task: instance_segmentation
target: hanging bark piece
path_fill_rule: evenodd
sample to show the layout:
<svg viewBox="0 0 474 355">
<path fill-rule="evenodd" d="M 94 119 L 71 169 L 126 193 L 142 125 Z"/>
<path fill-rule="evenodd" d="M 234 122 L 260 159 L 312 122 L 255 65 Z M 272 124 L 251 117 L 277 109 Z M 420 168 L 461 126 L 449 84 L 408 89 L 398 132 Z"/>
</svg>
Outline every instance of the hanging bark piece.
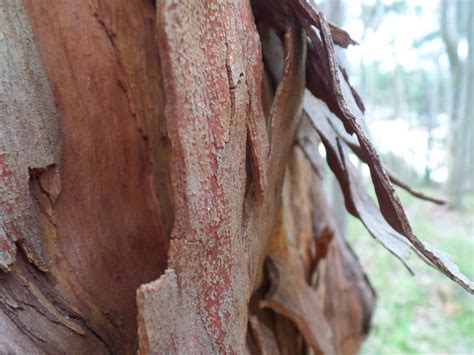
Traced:
<svg viewBox="0 0 474 355">
<path fill-rule="evenodd" d="M 302 22 L 303 23 L 307 23 L 313 26 L 320 28 L 321 24 L 320 16 L 318 14 L 306 0 L 290 0 L 293 8 Z M 338 45 L 346 49 L 349 45 L 356 45 L 358 42 L 354 41 L 346 31 L 331 23 L 328 23 L 334 44 Z"/>
<path fill-rule="evenodd" d="M 294 322 L 299 331 L 301 332 L 309 344 L 317 354 L 326 354 L 330 355 L 336 353 L 334 348 L 331 329 L 324 316 L 321 303 L 316 292 L 307 284 L 305 280 L 294 276 L 294 269 L 285 270 L 273 260 L 269 259 L 267 265 L 269 272 L 271 283 L 271 289 L 265 299 L 261 301 L 261 306 L 270 308 Z"/>
<path fill-rule="evenodd" d="M 357 258 L 347 242 L 336 229 L 330 243 L 328 245 L 327 256 L 321 260 L 312 277 L 315 281 L 313 285 L 322 302 L 325 317 L 329 323 L 333 332 L 338 354 L 358 354 L 364 337 L 370 331 L 372 312 L 376 296 L 360 266 Z M 351 318 L 351 322 L 346 321 Z"/>
<path fill-rule="evenodd" d="M 323 303 L 324 314 L 332 329 L 338 354 L 357 354 L 364 335 L 369 331 L 373 307 L 375 300 L 375 293 L 360 266 L 359 261 L 347 242 L 338 230 L 338 227 L 328 209 L 313 208 L 313 226 L 316 248 L 316 253 L 310 273 L 309 282 L 316 290 Z M 313 206 L 327 205 L 326 196 L 321 184 L 322 179 L 316 174 L 311 174 L 312 178 L 312 184 L 311 199 Z M 302 169 L 294 169 L 294 175 Z M 351 322 L 345 321 L 352 318 Z M 308 169 L 312 165 L 308 164 Z"/>
<path fill-rule="evenodd" d="M 373 237 L 392 253 L 403 262 L 407 269 L 411 271 L 408 261 L 411 247 L 407 241 L 387 223 L 376 205 L 369 196 L 352 166 L 346 167 L 338 153 L 337 135 L 327 120 L 328 110 L 326 105 L 320 100 L 313 98 L 310 93 L 306 93 L 305 98 L 305 109 L 309 120 L 314 128 L 320 136 L 326 150 L 328 164 L 334 173 L 340 185 L 344 195 L 345 201 L 349 200 L 355 211 L 354 216 L 360 219 Z"/>
<path fill-rule="evenodd" d="M 426 242 L 417 239 L 416 244 L 413 245 L 413 248 L 421 258 L 424 261 L 429 265 L 434 267 L 445 274 L 472 294 L 474 294 L 474 284 L 466 276 L 462 274 L 458 267 L 450 255 L 438 250 Z M 339 140 L 338 142 L 339 150 L 342 162 L 346 168 L 346 171 L 355 171 L 356 168 L 348 169 L 348 163 Z M 420 244 L 422 248 L 418 247 Z"/>
<path fill-rule="evenodd" d="M 332 102 L 333 107 L 328 103 L 329 107 L 343 123 L 348 133 L 355 133 L 366 161 L 371 162 L 368 164 L 381 212 L 385 219 L 395 230 L 401 234 L 424 256 L 424 260 L 428 259 L 432 265 L 470 292 L 474 294 L 474 287 L 471 281 L 461 274 L 450 259 L 445 260 L 440 253 L 428 246 L 414 235 L 405 213 L 375 150 L 363 130 L 359 122 L 363 121 L 361 112 L 336 62 L 333 42 L 329 28 L 323 16 L 319 14 L 320 20 L 320 33 L 324 50 L 322 57 L 326 59 L 326 64 L 329 69 L 330 80 L 330 88 L 336 100 Z M 320 47 L 315 34 L 311 38 L 315 48 Z"/>
<path fill-rule="evenodd" d="M 323 177 L 323 172 L 325 161 L 321 156 L 319 152 L 319 146 L 321 142 L 319 135 L 315 134 L 314 129 L 309 121 L 306 117 L 307 113 L 303 112 L 303 118 L 301 121 L 298 133 L 296 142 L 306 157 L 309 161 L 312 167 L 314 172 L 321 178 Z"/>
<path fill-rule="evenodd" d="M 337 134 L 351 150 L 361 161 L 367 164 L 368 163 L 357 140 L 352 137 L 346 132 L 341 130 L 338 125 L 337 118 L 330 112 L 326 114 L 328 117 L 333 116 L 332 118 L 328 119 L 329 123 L 337 133 Z M 391 183 L 395 184 L 409 193 L 413 196 L 418 198 L 422 200 L 428 201 L 440 205 L 444 205 L 448 203 L 448 201 L 430 196 L 423 193 L 414 189 L 406 183 L 401 180 L 392 172 L 384 165 L 385 172 L 386 171 Z"/>
<path fill-rule="evenodd" d="M 320 178 L 311 171 L 311 165 L 296 146 L 290 157 L 282 193 L 283 201 L 281 218 L 272 234 L 269 253 L 273 264 L 275 273 L 270 275 L 271 287 L 261 304 L 270 307 L 291 320 L 304 336 L 309 344 L 317 349 L 325 348 L 328 353 L 332 347 L 335 352 L 345 354 L 355 353 L 363 337 L 369 327 L 374 297 L 373 291 L 367 285 L 366 279 L 356 259 L 342 240 L 327 210 L 315 206 L 326 206 Z M 324 334 L 333 340 L 329 342 L 322 340 Z M 350 326 L 344 323 L 348 319 L 352 319 Z"/>
<path fill-rule="evenodd" d="M 280 352 L 274 333 L 264 324 L 260 322 L 256 316 L 252 315 L 249 318 L 249 325 L 252 339 L 258 349 L 258 353 L 263 355 L 267 355 L 279 354 Z"/>
</svg>

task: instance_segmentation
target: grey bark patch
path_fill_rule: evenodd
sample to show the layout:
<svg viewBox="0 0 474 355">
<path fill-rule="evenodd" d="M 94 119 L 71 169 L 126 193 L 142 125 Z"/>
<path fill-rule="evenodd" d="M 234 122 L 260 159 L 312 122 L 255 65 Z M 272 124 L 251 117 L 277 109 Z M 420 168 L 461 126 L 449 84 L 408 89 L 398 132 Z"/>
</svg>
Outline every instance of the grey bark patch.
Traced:
<svg viewBox="0 0 474 355">
<path fill-rule="evenodd" d="M 42 238 L 28 186 L 29 178 L 28 169 L 46 167 L 59 161 L 59 136 L 57 126 L 57 117 L 53 95 L 39 58 L 30 26 L 20 0 L 5 2 L 0 0 L 0 232 L 0 264 L 5 271 L 14 260 L 16 252 L 15 242 L 20 242 L 31 261 L 42 270 L 47 270 L 47 263 L 42 251 Z"/>
</svg>

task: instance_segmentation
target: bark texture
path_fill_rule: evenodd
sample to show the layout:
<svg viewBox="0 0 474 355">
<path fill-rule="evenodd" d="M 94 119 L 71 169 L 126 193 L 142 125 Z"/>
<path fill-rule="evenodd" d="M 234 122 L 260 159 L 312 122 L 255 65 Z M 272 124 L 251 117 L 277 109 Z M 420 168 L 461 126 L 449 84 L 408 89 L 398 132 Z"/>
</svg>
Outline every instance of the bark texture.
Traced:
<svg viewBox="0 0 474 355">
<path fill-rule="evenodd" d="M 282 353 L 355 354 L 369 328 L 375 296 L 357 260 L 328 211 L 318 167 L 323 163 L 317 153 L 320 142 L 326 146 L 328 163 L 340 182 L 348 210 L 362 220 L 374 237 L 405 262 L 410 248 L 420 252 L 424 258 L 470 291 L 470 282 L 414 236 L 387 176 L 360 123 L 364 107 L 334 55 L 334 45 L 347 46 L 355 43 L 346 32 L 328 23 L 304 1 L 156 0 L 46 1 L 0 1 L 0 115 L 0 268 L 0 352 L 14 353 Z M 380 207 L 368 198 L 344 155 L 349 147 L 370 166 Z M 357 142 L 347 132 L 357 134 Z"/>
</svg>

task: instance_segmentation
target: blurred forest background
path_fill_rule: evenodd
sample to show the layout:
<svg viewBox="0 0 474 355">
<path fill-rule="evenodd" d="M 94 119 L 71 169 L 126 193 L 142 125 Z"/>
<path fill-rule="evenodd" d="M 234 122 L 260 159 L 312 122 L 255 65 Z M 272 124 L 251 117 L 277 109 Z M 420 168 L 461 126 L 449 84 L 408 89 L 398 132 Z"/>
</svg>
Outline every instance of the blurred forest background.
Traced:
<svg viewBox="0 0 474 355">
<path fill-rule="evenodd" d="M 416 233 L 422 238 L 453 256 L 464 273 L 474 280 L 474 8 L 474 0 L 413 0 L 401 1 L 379 0 L 317 0 L 312 3 L 324 12 L 328 19 L 346 29 L 359 44 L 340 53 L 340 58 L 349 71 L 352 84 L 363 97 L 366 108 L 366 124 L 383 160 L 401 179 L 422 191 L 449 200 L 449 205 L 440 206 L 417 200 L 402 190 L 398 192 Z M 327 170 L 328 190 L 339 224 L 351 242 L 378 294 L 378 302 L 372 331 L 362 350 L 362 354 L 474 354 L 474 299 L 463 290 L 413 256 L 412 263 L 416 274 L 413 278 L 395 258 L 373 240 L 358 221 L 348 216 L 343 206 L 339 186 Z M 368 172 L 359 164 L 362 174 L 368 178 Z"/>
</svg>

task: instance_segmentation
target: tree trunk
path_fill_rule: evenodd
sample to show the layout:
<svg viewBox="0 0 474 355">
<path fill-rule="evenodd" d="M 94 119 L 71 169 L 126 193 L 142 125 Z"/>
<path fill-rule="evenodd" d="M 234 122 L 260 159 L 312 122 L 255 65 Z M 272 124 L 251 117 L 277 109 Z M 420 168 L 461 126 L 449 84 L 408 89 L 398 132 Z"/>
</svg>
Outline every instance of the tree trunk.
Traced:
<svg viewBox="0 0 474 355">
<path fill-rule="evenodd" d="M 140 352 L 239 352 L 276 346 L 283 352 L 302 352 L 307 345 L 355 353 L 368 327 L 374 297 L 358 265 L 327 213 L 327 204 L 320 192 L 321 182 L 293 142 L 301 112 L 306 51 L 301 28 L 292 26 L 281 39 L 267 25 L 261 24 L 261 42 L 249 3 L 150 1 L 42 2 L 25 0 L 0 3 L 2 77 L 1 168 L 2 252 L 0 346 L 1 352 L 133 353 L 140 339 Z M 269 285 L 277 286 L 266 269 L 275 267 L 274 276 L 302 286 L 309 303 L 289 307 L 282 303 L 296 300 L 290 295 L 277 293 L 263 304 Z M 327 312 L 328 328 L 317 322 Z M 263 69 L 261 45 L 269 68 Z M 138 336 L 135 293 L 138 288 Z M 310 318 L 309 326 L 300 322 L 301 316 Z"/>
<path fill-rule="evenodd" d="M 451 90 L 450 122 L 448 140 L 448 161 L 449 171 L 447 185 L 447 189 L 450 200 L 454 207 L 462 207 L 464 203 L 464 198 L 466 183 L 468 175 L 465 172 L 466 157 L 469 146 L 469 142 L 467 138 L 465 129 L 468 124 L 468 119 L 465 115 L 464 107 L 472 101 L 472 98 L 464 97 L 467 94 L 469 78 L 469 66 L 468 62 L 463 62 L 458 54 L 458 46 L 460 38 L 464 35 L 469 38 L 468 30 L 464 23 L 469 24 L 469 14 L 470 2 L 454 1 L 443 0 L 441 11 L 441 28 L 442 38 L 446 47 L 450 64 Z M 464 16 L 468 16 L 468 21 L 463 21 Z"/>
<path fill-rule="evenodd" d="M 465 100 L 462 131 L 463 133 L 461 137 L 462 143 L 462 149 L 461 154 L 464 158 L 463 167 L 463 172 L 466 177 L 466 190 L 470 191 L 474 191 L 474 84 L 472 79 L 474 76 L 474 2 L 469 2 L 467 10 L 467 32 L 468 52 L 466 60 L 466 78 L 471 78 L 465 80 Z"/>
<path fill-rule="evenodd" d="M 196 1 L 160 0 L 48 1 L 0 1 L 1 128 L 0 133 L 0 351 L 7 353 L 214 353 L 296 353 L 355 354 L 369 328 L 375 295 L 328 209 L 318 171 L 317 148 L 321 138 L 328 151 L 328 162 L 339 179 L 349 211 L 362 219 L 374 236 L 382 225 L 380 242 L 397 254 L 404 237 L 435 266 L 472 292 L 470 285 L 413 235 L 376 156 L 360 128 L 347 121 L 344 126 L 359 135 L 362 158 L 371 167 L 382 211 L 375 208 L 359 188 L 342 150 L 336 155 L 333 139 L 346 144 L 332 132 L 329 136 L 315 117 L 325 112 L 320 103 L 305 108 L 314 108 L 311 114 L 302 112 L 305 85 L 342 119 L 347 120 L 347 91 L 360 109 L 363 105 L 335 63 L 333 44 L 345 46 L 353 42 L 348 35 L 311 10 L 304 1 Z M 318 26 L 323 42 L 318 42 L 310 26 Z"/>
</svg>

